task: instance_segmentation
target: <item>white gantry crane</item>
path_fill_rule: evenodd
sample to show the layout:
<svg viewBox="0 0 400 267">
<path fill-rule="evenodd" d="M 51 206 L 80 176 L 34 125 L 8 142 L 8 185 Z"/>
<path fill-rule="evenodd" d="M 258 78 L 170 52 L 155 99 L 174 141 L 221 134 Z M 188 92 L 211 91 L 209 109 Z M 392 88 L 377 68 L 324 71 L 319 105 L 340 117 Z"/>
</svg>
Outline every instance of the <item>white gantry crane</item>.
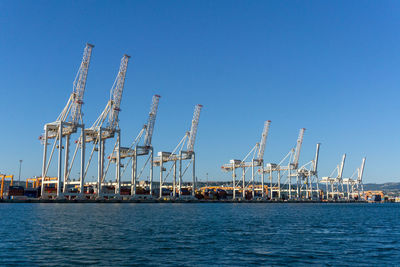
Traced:
<svg viewBox="0 0 400 267">
<path fill-rule="evenodd" d="M 297 192 L 297 197 L 300 197 L 299 173 L 298 170 L 300 153 L 303 141 L 304 136 L 305 128 L 300 129 L 300 130 L 296 145 L 297 146 L 289 151 L 289 152 L 278 164 L 274 163 L 270 163 L 266 164 L 266 168 L 264 169 L 264 173 L 268 173 L 270 182 L 270 199 L 275 198 L 274 193 L 275 192 L 278 199 L 282 199 L 282 192 L 287 192 L 288 199 L 292 199 L 292 190 L 293 192 L 292 183 L 292 177 L 297 177 L 297 187 L 295 191 Z M 282 186 L 281 182 L 281 178 L 287 174 L 287 180 Z M 273 176 L 275 172 L 277 176 L 277 183 L 273 185 Z M 283 188 L 287 186 L 287 189 Z"/>
<path fill-rule="evenodd" d="M 342 158 L 341 163 L 337 165 L 337 166 L 328 177 L 322 177 L 321 181 L 319 182 L 324 183 L 325 183 L 326 187 L 326 199 L 329 200 L 329 196 L 331 196 L 331 199 L 340 199 L 343 192 L 343 178 L 342 180 L 344 166 L 346 158 L 346 154 L 343 154 Z M 329 191 L 329 184 L 331 187 L 330 193 Z M 336 171 L 336 175 L 334 178 L 333 176 Z"/>
<path fill-rule="evenodd" d="M 312 199 L 319 200 L 320 198 L 319 188 L 318 171 L 317 171 L 319 155 L 320 143 L 317 143 L 316 148 L 315 156 L 313 160 L 305 164 L 297 169 L 297 176 L 300 180 L 301 183 L 300 188 L 300 197 L 304 197 L 307 199 Z M 315 191 L 313 185 L 317 186 Z M 305 192 L 305 194 L 302 193 Z"/>
<path fill-rule="evenodd" d="M 120 193 L 120 138 L 119 119 L 118 119 L 124 86 L 128 63 L 130 56 L 125 54 L 121 60 L 119 71 L 110 92 L 110 98 L 105 108 L 101 114 L 91 127 L 85 130 L 85 142 L 93 142 L 93 148 L 87 165 L 85 171 L 85 175 L 86 175 L 94 153 L 94 151 L 98 150 L 98 166 L 97 189 L 96 193 L 98 199 L 106 195 L 102 193 L 102 188 L 105 178 L 104 166 L 105 140 L 116 137 L 113 151 L 116 151 L 116 160 L 115 183 L 111 184 L 114 186 L 114 194 L 110 194 L 110 197 L 114 196 L 118 198 Z"/>
<path fill-rule="evenodd" d="M 356 199 L 361 200 L 365 198 L 364 191 L 364 189 L 362 179 L 366 160 L 365 156 L 362 160 L 361 166 L 355 171 L 351 178 L 344 178 L 343 181 L 347 188 L 347 198 L 348 200 L 352 199 Z M 354 176 L 356 176 L 356 179 L 354 179 Z M 361 195 L 360 193 L 361 190 Z"/>
<path fill-rule="evenodd" d="M 147 122 L 143 127 L 137 136 L 134 140 L 130 147 L 120 147 L 120 159 L 122 160 L 128 157 L 129 161 L 124 165 L 121 176 L 123 175 L 130 163 L 132 168 L 131 173 L 131 180 L 130 189 L 131 199 L 135 199 L 137 197 L 141 197 L 146 198 L 146 195 L 142 196 L 136 192 L 137 190 L 137 182 L 140 178 L 144 171 L 147 165 L 149 168 L 149 197 L 152 197 L 153 179 L 153 152 L 152 139 L 158 108 L 160 96 L 158 95 L 153 95 L 152 101 L 150 110 Z M 139 156 L 147 156 L 144 163 L 138 175 L 138 168 L 137 157 Z M 117 152 L 118 151 L 114 150 L 110 158 L 116 163 L 117 158 L 116 157 Z"/>
<path fill-rule="evenodd" d="M 261 197 L 265 199 L 264 174 L 263 170 L 264 168 L 264 158 L 263 160 L 266 144 L 267 138 L 271 122 L 270 120 L 265 121 L 263 130 L 260 142 L 255 144 L 255 145 L 245 157 L 243 160 L 232 159 L 228 164 L 225 164 L 220 168 L 224 171 L 228 172 L 232 172 L 232 198 L 236 200 L 236 186 L 237 188 L 236 179 L 236 169 L 241 168 L 242 170 L 242 195 L 243 199 L 246 198 L 246 189 L 247 189 L 245 176 L 247 168 L 251 168 L 251 181 L 252 198 L 254 199 L 256 195 L 255 191 L 255 187 L 256 187 L 254 183 L 255 179 L 255 167 L 259 167 L 259 172 L 261 172 Z M 251 162 L 248 160 L 252 154 Z"/>
<path fill-rule="evenodd" d="M 60 198 L 66 193 L 66 187 L 70 176 L 74 161 L 79 149 L 81 154 L 80 159 L 80 175 L 78 183 L 80 188 L 80 194 L 81 198 L 83 194 L 85 151 L 85 146 L 84 142 L 76 142 L 76 148 L 70 163 L 69 158 L 70 140 L 72 134 L 76 133 L 80 128 L 80 139 L 84 134 L 84 126 L 82 118 L 82 107 L 84 94 L 92 50 L 94 46 L 90 44 L 86 44 L 83 55 L 80 67 L 73 83 L 73 91 L 65 107 L 55 122 L 45 124 L 44 129 L 44 134 L 41 138 L 44 144 L 41 193 L 43 198 L 55 197 Z M 56 149 L 58 150 L 57 175 L 57 180 L 47 179 L 47 174 Z M 50 139 L 55 139 L 48 160 L 47 149 Z M 48 193 L 46 187 L 50 184 L 55 184 L 56 192 Z M 65 151 L 64 168 L 63 170 L 62 153 L 63 148 Z M 62 179 L 64 184 L 63 192 L 61 192 L 61 187 Z M 65 139 L 65 146 L 63 141 Z"/>
<path fill-rule="evenodd" d="M 293 161 L 290 165 L 288 178 L 289 178 L 289 193 L 291 196 L 291 177 L 294 176 L 296 177 L 296 197 L 300 199 L 300 191 L 299 178 L 297 170 L 298 170 L 300 153 L 304 136 L 305 128 L 301 128 L 303 129 L 300 129 L 299 136 L 297 140 L 297 144 L 294 152 L 294 156 Z M 294 170 L 294 172 L 291 171 Z"/>
<path fill-rule="evenodd" d="M 183 192 L 182 193 L 183 178 L 190 165 L 192 165 L 192 190 L 191 195 L 195 198 L 196 188 L 195 163 L 195 153 L 194 148 L 198 126 L 200 114 L 201 110 L 203 106 L 198 103 L 195 107 L 192 121 L 190 131 L 185 134 L 184 136 L 172 152 L 168 152 L 160 151 L 157 156 L 154 160 L 154 165 L 160 167 L 160 174 L 159 197 L 162 198 L 163 194 L 163 186 L 167 178 L 173 170 L 173 194 L 172 198 L 176 198 L 176 190 L 177 180 L 176 182 L 177 174 L 177 164 L 179 161 L 179 173 L 178 190 L 179 198 L 182 198 Z M 162 175 L 165 170 L 166 172 L 165 163 L 171 162 L 173 163 L 171 167 L 165 176 Z M 188 161 L 189 161 L 185 168 L 182 170 L 183 161 Z M 186 150 L 184 150 L 185 144 L 186 146 Z"/>
</svg>

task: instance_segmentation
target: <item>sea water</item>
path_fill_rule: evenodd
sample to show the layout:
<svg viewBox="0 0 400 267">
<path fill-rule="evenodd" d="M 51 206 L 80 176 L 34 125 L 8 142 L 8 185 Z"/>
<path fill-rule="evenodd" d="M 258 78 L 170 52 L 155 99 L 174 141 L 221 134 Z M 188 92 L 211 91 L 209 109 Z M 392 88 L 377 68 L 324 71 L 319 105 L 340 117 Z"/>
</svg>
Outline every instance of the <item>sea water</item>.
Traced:
<svg viewBox="0 0 400 267">
<path fill-rule="evenodd" d="M 41 204 L 4 204 L 0 205 L 0 266 L 15 265 L 41 266 L 46 265 L 58 266 L 69 265 L 130 266 L 157 266 L 161 265 L 178 266 L 246 266 L 253 265 L 270 266 L 289 265 L 294 266 L 323 265 L 352 265 L 400 266 L 400 204 L 321 204 L 301 203 L 295 204 L 275 203 L 241 203 L 135 204 L 122 203 L 62 204 L 45 203 Z"/>
</svg>

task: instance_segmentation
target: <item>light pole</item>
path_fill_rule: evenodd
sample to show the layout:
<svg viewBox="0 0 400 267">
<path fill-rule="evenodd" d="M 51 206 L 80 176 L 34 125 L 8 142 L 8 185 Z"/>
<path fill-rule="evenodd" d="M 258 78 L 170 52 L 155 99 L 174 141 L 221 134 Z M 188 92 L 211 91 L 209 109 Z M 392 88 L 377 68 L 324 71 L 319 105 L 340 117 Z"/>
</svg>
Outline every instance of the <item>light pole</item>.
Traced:
<svg viewBox="0 0 400 267">
<path fill-rule="evenodd" d="M 20 186 L 21 171 L 22 161 L 24 160 L 19 160 L 19 164 L 20 162 L 19 167 L 19 174 L 18 185 Z"/>
</svg>

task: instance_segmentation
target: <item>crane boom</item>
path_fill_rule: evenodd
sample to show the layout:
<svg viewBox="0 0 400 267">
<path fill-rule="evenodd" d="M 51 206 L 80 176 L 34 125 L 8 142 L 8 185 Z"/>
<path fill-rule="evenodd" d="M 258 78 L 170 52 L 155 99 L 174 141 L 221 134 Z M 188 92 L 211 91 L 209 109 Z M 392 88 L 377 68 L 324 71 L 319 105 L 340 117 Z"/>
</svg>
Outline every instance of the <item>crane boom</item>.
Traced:
<svg viewBox="0 0 400 267">
<path fill-rule="evenodd" d="M 305 130 L 307 129 L 303 128 L 301 128 L 299 134 L 295 151 L 295 155 L 293 160 L 294 168 L 297 169 L 298 165 L 299 158 L 302 144 Z"/>
<path fill-rule="evenodd" d="M 263 130 L 261 139 L 258 153 L 257 158 L 258 160 L 262 160 L 264 155 L 266 144 L 268 134 L 270 126 L 271 121 L 269 120 L 264 123 L 264 128 Z"/>
<path fill-rule="evenodd" d="M 195 107 L 192 121 L 191 128 L 189 135 L 189 140 L 187 144 L 187 151 L 189 152 L 193 152 L 194 150 L 194 146 L 197 132 L 200 114 L 201 110 L 203 106 L 199 104 L 198 103 Z"/>
<path fill-rule="evenodd" d="M 112 129 L 110 130 L 114 130 L 117 128 L 118 124 L 118 118 L 122 96 L 125 80 L 128 62 L 130 56 L 129 56 L 125 54 L 122 58 L 118 74 L 114 83 L 111 90 L 111 105 L 112 103 L 111 110 L 109 115 L 108 126 Z"/>
<path fill-rule="evenodd" d="M 151 107 L 148 119 L 146 126 L 146 132 L 145 136 L 144 145 L 147 147 L 151 146 L 152 137 L 154 129 L 155 122 L 158 108 L 159 100 L 160 96 L 158 95 L 154 95 L 152 101 Z"/>
<path fill-rule="evenodd" d="M 316 173 L 317 173 L 317 170 L 319 157 L 320 143 L 317 143 L 315 157 L 313 164 L 313 172 Z"/>
<path fill-rule="evenodd" d="M 73 84 L 73 90 L 67 103 L 63 110 L 58 117 L 57 121 L 65 122 L 68 120 L 73 125 L 77 125 L 82 118 L 81 109 L 83 102 L 83 97 L 86 84 L 87 75 L 91 56 L 92 49 L 95 45 L 86 44 L 81 64 Z"/>
<path fill-rule="evenodd" d="M 344 154 L 342 158 L 342 160 L 338 174 L 338 178 L 341 179 L 343 174 L 344 164 L 345 164 L 346 154 Z"/>
<path fill-rule="evenodd" d="M 81 108 L 82 108 L 84 92 L 85 91 L 86 83 L 91 56 L 93 45 L 88 43 L 85 48 L 81 64 L 73 84 L 73 97 L 70 122 L 77 124 L 82 117 Z"/>
<path fill-rule="evenodd" d="M 363 175 L 364 171 L 365 163 L 366 159 L 365 156 L 362 160 L 361 168 L 359 169 L 358 178 L 358 182 L 361 182 L 362 180 Z"/>
</svg>

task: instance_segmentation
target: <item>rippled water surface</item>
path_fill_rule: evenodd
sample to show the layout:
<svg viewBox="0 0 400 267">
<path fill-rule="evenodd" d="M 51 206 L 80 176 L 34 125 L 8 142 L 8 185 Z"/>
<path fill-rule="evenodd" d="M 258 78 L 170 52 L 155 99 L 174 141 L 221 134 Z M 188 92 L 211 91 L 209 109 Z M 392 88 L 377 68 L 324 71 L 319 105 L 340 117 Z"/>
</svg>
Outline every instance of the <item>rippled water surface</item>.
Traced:
<svg viewBox="0 0 400 267">
<path fill-rule="evenodd" d="M 223 265 L 246 266 L 255 264 L 267 266 L 286 265 L 375 265 L 379 266 L 400 265 L 400 204 L 394 204 L 237 204 L 219 203 L 197 204 L 0 204 L 0 265 L 27 265 L 31 266 L 48 265 L 100 265 L 104 266 L 137 265 L 171 265 L 175 266 L 212 265 Z"/>
</svg>

